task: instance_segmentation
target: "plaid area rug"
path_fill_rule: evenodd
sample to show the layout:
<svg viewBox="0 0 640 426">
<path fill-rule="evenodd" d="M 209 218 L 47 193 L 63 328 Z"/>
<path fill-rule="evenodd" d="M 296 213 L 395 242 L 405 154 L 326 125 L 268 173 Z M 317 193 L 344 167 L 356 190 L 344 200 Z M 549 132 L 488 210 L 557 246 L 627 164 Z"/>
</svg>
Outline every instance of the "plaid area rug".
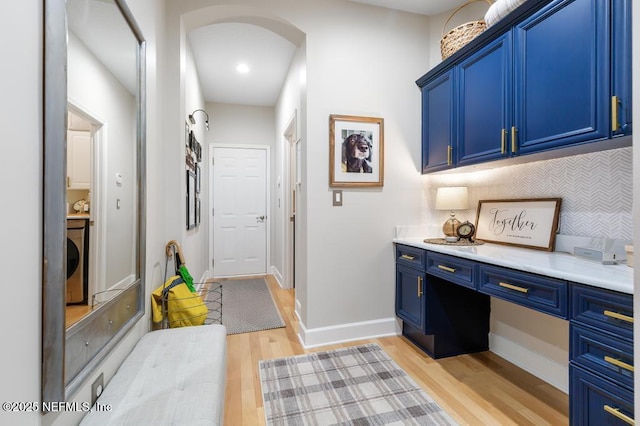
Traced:
<svg viewBox="0 0 640 426">
<path fill-rule="evenodd" d="M 279 359 L 259 361 L 259 367 L 265 416 L 267 425 L 452 425 L 457 424 L 376 344 L 364 345 Z"/>
</svg>

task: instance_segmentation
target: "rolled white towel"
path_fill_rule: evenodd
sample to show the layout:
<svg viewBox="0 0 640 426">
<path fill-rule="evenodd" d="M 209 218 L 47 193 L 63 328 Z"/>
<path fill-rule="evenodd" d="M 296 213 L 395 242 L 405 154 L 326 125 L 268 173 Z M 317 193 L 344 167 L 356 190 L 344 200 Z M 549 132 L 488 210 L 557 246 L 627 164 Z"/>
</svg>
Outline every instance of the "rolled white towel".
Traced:
<svg viewBox="0 0 640 426">
<path fill-rule="evenodd" d="M 493 25 L 500 20 L 506 16 L 520 5 L 527 0 L 498 0 L 492 4 L 486 13 L 484 19 L 488 27 Z"/>
</svg>

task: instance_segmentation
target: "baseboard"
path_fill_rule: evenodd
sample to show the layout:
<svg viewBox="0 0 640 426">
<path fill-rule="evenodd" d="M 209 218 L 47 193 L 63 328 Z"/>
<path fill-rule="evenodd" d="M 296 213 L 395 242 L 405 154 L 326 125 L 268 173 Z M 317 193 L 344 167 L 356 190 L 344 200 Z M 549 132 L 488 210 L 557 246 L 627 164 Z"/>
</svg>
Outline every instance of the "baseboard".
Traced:
<svg viewBox="0 0 640 426">
<path fill-rule="evenodd" d="M 285 288 L 283 284 L 284 280 L 281 273 L 280 272 L 275 266 L 271 266 L 271 274 L 273 275 L 277 282 L 280 287 L 281 288 Z"/>
<path fill-rule="evenodd" d="M 195 287 L 196 291 L 200 291 L 200 290 L 204 284 L 209 278 L 208 276 L 209 272 L 207 269 L 201 276 L 200 280 L 198 281 L 194 287 Z"/>
<path fill-rule="evenodd" d="M 301 304 L 300 302 L 297 298 L 295 301 L 295 307 L 294 312 L 297 318 L 299 323 L 302 323 L 301 316 L 300 318 Z"/>
<path fill-rule="evenodd" d="M 303 347 L 310 348 L 335 344 L 351 341 L 376 338 L 401 334 L 401 328 L 396 317 L 384 319 L 345 324 L 334 326 L 322 327 L 311 329 L 306 328 L 300 320 L 298 337 Z"/>
<path fill-rule="evenodd" d="M 568 365 L 561 364 L 533 351 L 529 348 L 520 345 L 510 340 L 495 334 L 489 333 L 489 346 L 491 351 L 508 361 L 564 392 L 568 394 Z"/>
</svg>

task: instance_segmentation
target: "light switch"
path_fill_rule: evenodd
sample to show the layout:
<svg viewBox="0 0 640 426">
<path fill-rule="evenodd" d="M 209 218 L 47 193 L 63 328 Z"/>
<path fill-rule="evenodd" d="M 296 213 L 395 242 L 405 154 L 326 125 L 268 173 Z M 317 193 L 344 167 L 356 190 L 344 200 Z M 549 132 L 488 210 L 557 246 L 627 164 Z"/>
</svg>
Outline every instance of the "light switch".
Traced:
<svg viewBox="0 0 640 426">
<path fill-rule="evenodd" d="M 119 199 L 117 199 L 116 203 L 117 209 L 120 209 L 121 207 L 121 200 Z"/>
<path fill-rule="evenodd" d="M 342 195 L 342 190 L 333 190 L 333 206 L 342 206 L 342 200 L 343 202 Z"/>
</svg>

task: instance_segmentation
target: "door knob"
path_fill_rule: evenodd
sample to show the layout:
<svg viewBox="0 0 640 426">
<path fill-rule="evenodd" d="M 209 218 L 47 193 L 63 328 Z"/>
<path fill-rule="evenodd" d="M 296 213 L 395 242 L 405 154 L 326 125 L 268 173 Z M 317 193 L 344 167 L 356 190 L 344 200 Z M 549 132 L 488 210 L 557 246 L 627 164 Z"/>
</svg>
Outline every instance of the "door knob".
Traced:
<svg viewBox="0 0 640 426">
<path fill-rule="evenodd" d="M 266 217 L 267 216 L 261 215 L 263 216 L 258 216 L 256 219 L 257 222 L 264 222 L 264 221 Z"/>
</svg>

